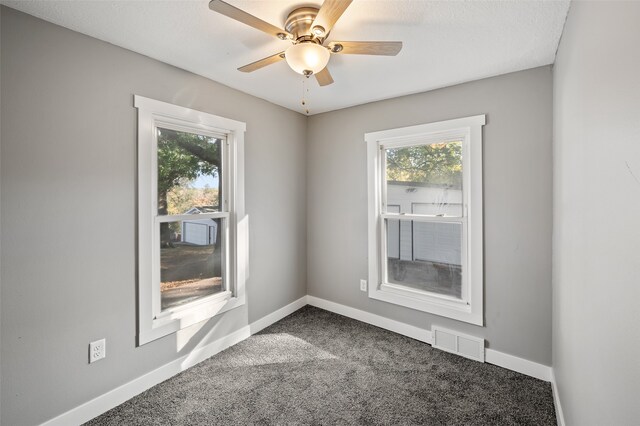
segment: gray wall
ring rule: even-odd
[[[640,422],[640,311],[638,304],[640,293],[640,57],[637,50],[640,43],[640,2],[585,2],[579,1],[572,4],[554,68],[554,154],[553,315],[553,365],[566,425],[631,425]]]
[[[490,348],[547,365],[551,365],[551,194],[552,76],[550,67],[542,67],[410,96],[373,103],[310,117],[308,127],[307,176],[308,202],[308,294],[424,328],[436,324],[486,338]],[[485,329],[368,298],[359,288],[359,278],[367,278],[367,213],[366,148],[363,138],[367,132],[469,116],[487,113],[484,138]]]
[[[306,294],[306,204],[305,159],[306,117],[162,63],[3,7],[1,27],[1,118],[1,186],[2,196],[1,219],[1,289],[2,425],[30,425],[44,421],[142,375],[275,310]],[[246,211],[250,218],[250,273],[247,305],[178,334],[136,348],[135,221],[136,111],[133,107],[133,93],[246,122]],[[88,366],[88,342],[103,337],[107,339],[107,359]]]
[[[3,8],[0,6],[0,104],[1,102],[1,95],[2,91],[1,86],[2,52],[1,46],[2,46],[1,40],[2,40],[1,34],[2,34],[1,28],[2,14]],[[0,113],[0,213],[1,211],[1,170],[1,125],[2,117]],[[0,324],[0,367],[2,364],[1,360],[2,346],[2,328]],[[1,308],[2,304],[1,279],[1,272],[0,275],[0,321],[2,317],[2,312]],[[1,370],[0,373],[0,418],[2,411],[2,407]],[[1,243],[0,246],[0,271],[2,270],[1,261]],[[1,212],[0,215],[0,236],[2,235],[1,226]],[[1,418],[0,419],[1,424]]]

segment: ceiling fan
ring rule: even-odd
[[[333,79],[327,67],[331,54],[354,54],[396,56],[402,48],[402,42],[392,41],[333,41],[327,42],[327,38],[334,25],[353,0],[325,0],[319,9],[314,7],[299,7],[290,12],[282,29],[260,19],[221,0],[211,0],[209,4],[210,9],[283,40],[290,40],[293,45],[283,51],[238,68],[241,72],[251,72],[280,61],[285,60],[294,71],[307,77],[314,74],[320,86],[324,86],[334,83]]]

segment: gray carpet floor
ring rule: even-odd
[[[91,425],[217,425],[254,424],[268,425],[301,424],[344,425],[359,424],[490,425],[556,425],[551,384],[500,367],[480,363],[434,349],[421,342],[360,322],[313,307],[307,306],[263,331],[184,372],[158,385],[87,423]]]

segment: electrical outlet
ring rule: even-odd
[[[89,343],[89,363],[92,363],[106,357],[106,339],[102,339]]]
[[[360,290],[366,292],[367,290],[367,281],[363,279],[361,279],[360,282]]]

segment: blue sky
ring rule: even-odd
[[[200,189],[207,187],[214,188],[218,188],[218,177],[209,175],[202,175],[192,182],[192,186],[195,188]]]

